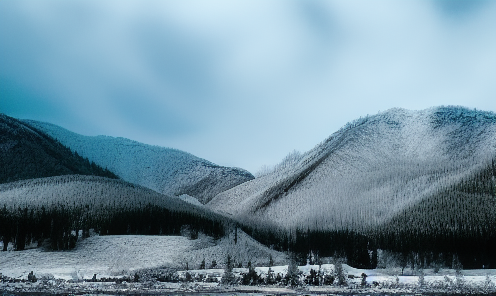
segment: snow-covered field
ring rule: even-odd
[[[68,280],[75,280],[90,279],[97,273],[97,278],[121,276],[132,276],[137,270],[165,267],[190,269],[199,268],[201,261],[205,259],[207,269],[215,259],[221,269],[228,254],[237,262],[246,266],[249,260],[256,264],[263,264],[269,261],[269,256],[272,256],[275,263],[283,263],[286,259],[284,254],[270,249],[257,242],[243,232],[238,230],[236,245],[234,241],[234,235],[230,235],[216,241],[210,237],[200,234],[199,239],[191,240],[182,236],[140,236],[136,235],[114,236],[93,236],[78,242],[76,249],[69,251],[48,252],[40,248],[29,249],[24,251],[14,251],[0,252],[0,273],[11,278],[26,279],[29,272],[33,271],[38,278],[45,277]]]
[[[400,276],[400,268],[367,270],[359,269],[343,264],[343,269],[347,282],[347,286],[305,286],[304,281],[311,269],[320,270],[322,274],[335,274],[335,266],[330,264],[298,266],[302,286],[294,288],[277,285],[245,286],[241,285],[227,286],[218,283],[224,274],[223,266],[228,253],[236,264],[242,263],[243,268],[234,268],[233,272],[239,280],[248,271],[247,262],[251,261],[257,273],[262,279],[266,277],[269,269],[267,266],[270,255],[276,265],[271,267],[275,277],[279,274],[284,277],[288,271],[287,257],[258,243],[239,230],[237,234],[237,243],[234,243],[234,232],[217,241],[200,233],[199,239],[193,240],[180,236],[95,236],[79,241],[77,247],[73,251],[53,252],[45,251],[41,248],[34,248],[23,251],[14,251],[0,252],[0,292],[18,293],[33,292],[46,292],[50,294],[87,293],[197,293],[203,293],[227,295],[248,293],[275,294],[354,294],[437,293],[496,293],[496,270],[463,270],[458,277],[453,269],[441,269],[437,274],[431,269],[424,270],[424,281],[415,270],[405,270],[405,276]],[[138,282],[86,282],[96,274],[97,279],[126,277],[131,280],[136,273],[142,274],[143,270],[159,270],[168,268],[179,270],[177,274],[180,282],[171,283],[146,280]],[[26,280],[31,270],[39,280],[35,283],[23,282],[2,282],[2,276],[17,280]],[[194,278],[216,278],[218,282],[184,282],[187,272]],[[366,287],[362,286],[362,273],[367,274]],[[200,262],[204,259],[207,269],[199,269]],[[213,260],[218,262],[217,268],[209,268]]]
[[[224,269],[208,269],[181,271],[177,272],[182,280],[178,282],[143,281],[137,282],[100,282],[74,281],[66,282],[56,279],[40,280],[35,283],[24,282],[14,283],[0,283],[0,292],[7,292],[14,295],[28,293],[67,294],[83,293],[100,294],[135,294],[140,293],[173,295],[186,293],[190,294],[227,295],[311,295],[334,294],[357,295],[398,295],[436,294],[461,295],[467,294],[488,295],[496,294],[496,270],[478,270],[462,271],[462,276],[446,275],[453,274],[454,270],[443,270],[439,275],[426,275],[422,284],[418,276],[400,276],[384,274],[377,270],[368,270],[356,269],[347,265],[343,264],[347,284],[342,286],[333,285],[319,286],[302,285],[298,287],[285,286],[280,284],[251,286],[239,285],[224,285],[217,282],[191,282],[183,281],[187,272],[195,278],[198,274],[219,280],[224,274]],[[301,280],[309,275],[311,269],[318,270],[318,265],[298,266]],[[324,264],[320,266],[322,273],[331,273],[335,270],[333,264]],[[285,274],[288,269],[287,265],[269,267],[276,273]],[[255,267],[256,272],[263,278],[267,275],[268,267]],[[248,268],[234,268],[233,273],[238,276],[242,273],[247,272]],[[362,273],[368,274],[366,286],[361,285]],[[86,265],[95,264],[95,260],[90,260]],[[151,266],[149,260],[147,265]]]
[[[173,265],[177,260],[178,254],[185,253],[194,248],[194,241],[181,236],[128,236],[93,236],[80,242],[75,250],[68,251],[48,252],[39,248],[22,251],[16,251],[0,252],[0,273],[6,276],[14,278],[27,278],[28,273],[32,271],[38,277],[46,276],[68,280],[90,279],[96,273],[97,278],[130,274],[134,271],[144,268],[150,268]]]

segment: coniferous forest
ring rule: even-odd
[[[270,231],[263,227],[245,227],[246,231],[267,245],[271,245],[282,251],[289,250],[297,254],[301,264],[304,264],[311,254],[317,254],[322,257],[332,256],[346,258],[349,264],[358,268],[375,268],[377,264],[377,249],[398,253],[399,261],[403,264],[418,268],[426,268],[434,263],[452,267],[460,266],[467,269],[496,268],[496,179],[496,157],[487,163],[480,171],[448,187],[439,189],[429,198],[419,203],[401,210],[397,215],[375,227],[363,227],[363,225],[352,225],[348,229],[344,228],[331,230],[325,225],[314,223],[309,226],[296,227],[290,230],[285,230],[274,225],[271,227],[276,231]]]
[[[17,250],[24,250],[27,245],[35,244],[41,247],[45,241],[50,250],[66,250],[74,248],[79,236],[83,238],[90,236],[90,229],[98,235],[122,235],[131,234],[154,235],[175,235],[186,234],[193,238],[200,232],[216,238],[223,236],[226,220],[217,214],[205,212],[176,198],[167,197],[147,189],[124,182],[98,177],[72,175],[24,181],[0,185],[0,191],[6,202],[0,212],[0,231],[5,251],[9,242],[13,242]],[[16,198],[16,192],[19,188],[25,192],[25,198]]]

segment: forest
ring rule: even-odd
[[[494,159],[479,172],[451,186],[439,190],[429,199],[405,209],[388,221],[375,228],[336,229],[300,228],[286,229],[268,224],[263,226],[246,223],[236,223],[213,213],[207,214],[191,205],[189,209],[176,198],[164,199],[164,196],[153,191],[121,181],[89,176],[66,176],[5,184],[0,189],[5,203],[0,212],[0,231],[5,251],[9,241],[13,242],[17,251],[30,245],[45,246],[52,250],[65,250],[74,248],[78,238],[88,237],[91,230],[100,235],[131,234],[156,235],[187,235],[194,239],[200,232],[218,239],[234,227],[239,227],[259,241],[277,250],[296,254],[299,263],[304,265],[308,258],[329,257],[346,258],[348,264],[358,268],[376,268],[378,249],[398,253],[398,262],[404,266],[426,268],[434,264],[453,267],[458,264],[464,268],[496,268],[496,255],[493,248],[496,244],[496,189],[494,181],[496,177],[496,162]],[[27,187],[25,201],[19,199],[9,202],[9,192]]]
[[[224,235],[224,230],[229,221],[220,215],[201,209],[174,197],[168,197],[145,188],[122,181],[93,176],[71,175],[22,181],[0,185],[0,204],[4,203],[0,212],[0,235],[3,240],[3,249],[7,249],[8,242],[13,242],[16,250],[24,250],[28,245],[44,246],[52,250],[65,250],[74,248],[78,238],[88,237],[91,231],[100,235],[122,235],[131,234],[154,235],[187,235],[194,239],[201,232],[218,239]],[[24,195],[19,196],[18,190],[24,191]]]
[[[398,264],[421,268],[437,265],[452,267],[460,266],[466,269],[496,268],[496,185],[496,157],[485,163],[478,172],[468,174],[457,182],[433,191],[430,197],[403,209],[389,219],[373,226],[360,224],[358,218],[349,220],[359,224],[348,224],[348,226],[333,227],[319,220],[312,221],[308,224],[288,229],[265,222],[269,227],[262,227],[250,221],[243,230],[265,244],[272,246],[278,250],[296,252],[300,264],[304,264],[311,254],[326,257],[330,256],[346,258],[349,265],[359,268],[375,268],[377,264],[377,250],[380,249],[397,254]],[[364,214],[367,207],[374,205],[360,204]],[[444,178],[442,174],[433,175],[440,179]]]

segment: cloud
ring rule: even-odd
[[[83,134],[107,134],[185,150],[219,164],[243,167],[253,171],[264,164],[275,164],[293,149],[307,151],[349,121],[361,116],[394,107],[421,109],[436,105],[457,104],[495,111],[496,43],[494,36],[496,3],[489,1],[260,1],[204,1],[196,0],[174,1],[0,1],[0,62],[1,96],[0,111],[10,115],[49,121]]]
[[[476,1],[464,0],[453,1],[449,0],[431,0],[432,5],[442,13],[449,17],[453,17],[458,18],[476,14],[479,10],[484,9],[493,4],[491,0],[480,0]]]

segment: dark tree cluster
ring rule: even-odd
[[[169,197],[148,189],[118,180],[92,176],[71,175],[20,181],[0,185],[0,236],[4,242],[4,250],[9,242],[13,242],[16,250],[21,250],[34,243],[41,245],[46,243],[51,250],[65,250],[73,248],[80,237],[88,237],[91,229],[99,235],[121,235],[132,234],[155,235],[186,235],[193,239],[201,232],[216,238],[224,237],[225,227],[231,223],[221,216],[204,209],[196,207],[177,198]],[[24,191],[20,196],[18,190]]]
[[[129,234],[152,235],[179,235],[182,227],[187,225],[191,232],[197,236],[199,232],[218,238],[224,236],[224,223],[216,219],[198,216],[192,213],[175,211],[150,204],[134,208],[105,208],[94,209],[88,205],[83,206],[69,207],[61,205],[55,205],[48,208],[20,208],[14,212],[9,211],[5,206],[0,213],[0,235],[3,241],[3,250],[6,251],[9,242],[13,242],[16,250],[24,250],[26,246],[34,243],[40,246],[46,241],[51,250],[66,250],[74,248],[78,239],[88,237],[91,229],[101,235],[124,235]]]
[[[348,264],[357,268],[375,268],[377,265],[377,247],[373,238],[357,232],[348,230],[338,230],[334,231],[328,230],[312,230],[308,229],[304,231],[297,229],[293,231],[274,230],[274,228],[268,228],[264,229],[258,228],[249,228],[247,227],[243,230],[248,233],[263,244],[270,246],[279,251],[289,251],[295,255],[297,264],[304,265],[308,263],[313,264],[320,264],[319,257],[327,257],[346,258]]]
[[[421,267],[429,266],[433,262],[440,262],[449,267],[453,257],[458,258],[464,268],[496,268],[496,210],[496,162],[494,158],[490,163],[479,172],[472,175],[451,186],[439,189],[428,199],[412,207],[405,209],[398,215],[375,233],[377,243],[381,248],[401,253],[405,261],[414,262],[412,258],[416,257],[417,264]]]

